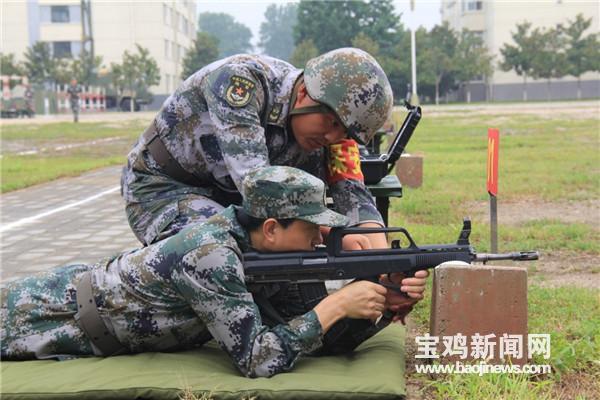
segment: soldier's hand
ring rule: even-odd
[[[355,250],[367,250],[372,248],[371,244],[367,236],[359,234],[348,234],[343,237],[342,242],[342,249],[351,251]]]
[[[345,311],[346,317],[358,319],[368,319],[375,320],[381,316],[385,308],[387,289],[381,285],[368,281],[355,281],[336,292],[331,296],[339,296],[342,301],[342,306]]]
[[[427,278],[429,275],[429,270],[422,270],[415,273],[414,277],[406,277],[400,273],[391,274],[391,281],[388,276],[382,276],[380,280],[383,283],[391,284],[399,286],[400,290],[406,294],[411,299],[416,299],[411,303],[414,303],[419,300],[423,299]]]

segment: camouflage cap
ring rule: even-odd
[[[325,226],[345,226],[349,220],[343,215],[328,209],[325,202],[325,186],[323,181],[304,171],[292,167],[278,166],[271,166],[252,171],[245,178],[243,182],[243,208],[246,213],[251,216],[264,219],[268,218],[285,219],[294,218]]]
[[[332,109],[347,129],[349,136],[363,144],[368,143],[377,131],[389,117],[392,111],[393,103],[393,95],[391,86],[385,73],[381,67],[373,57],[364,51],[356,48],[341,48],[329,52],[308,61],[304,73],[304,81],[309,95],[313,100],[326,105]]]

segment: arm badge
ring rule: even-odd
[[[328,173],[328,183],[332,184],[342,180],[353,180],[364,181],[364,177],[361,170],[358,144],[352,139],[345,139],[329,146]]]
[[[243,107],[247,105],[250,101],[254,92],[256,86],[255,83],[248,79],[237,75],[231,76],[229,85],[226,90],[225,99],[230,106],[235,107]]]

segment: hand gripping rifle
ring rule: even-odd
[[[477,253],[469,242],[472,221],[465,219],[457,243],[418,246],[405,228],[332,228],[327,239],[327,245],[314,251],[300,252],[265,253],[248,252],[243,255],[246,282],[252,287],[261,284],[297,284],[300,298],[308,311],[327,295],[324,282],[328,280],[353,279],[369,280],[379,284],[379,277],[384,274],[402,273],[406,276],[413,276],[416,271],[429,269],[447,261],[482,262],[501,260],[524,261],[538,260],[540,254],[536,251],[516,252],[501,254]],[[353,234],[381,233],[401,233],[408,242],[408,246],[401,247],[401,240],[393,240],[389,249],[380,249],[348,251],[342,249],[342,240],[345,235]],[[350,341],[349,348],[355,346],[362,341],[355,335]],[[330,341],[336,342],[342,334],[338,332]],[[397,287],[390,285],[384,285],[388,288],[399,291]],[[343,331],[349,329],[337,329]]]

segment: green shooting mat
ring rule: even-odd
[[[301,358],[292,372],[279,374],[273,377],[253,379],[242,377],[224,352],[213,341],[197,350],[175,353],[149,353],[102,358],[84,358],[60,362],[52,360],[13,362],[1,361],[0,387],[2,399],[94,399],[180,399],[185,392],[192,393],[199,399],[205,400],[238,399],[328,399],[400,399],[405,395],[405,360],[404,347],[405,333],[404,326],[393,324],[362,344],[352,353],[340,356],[314,357]]]

